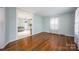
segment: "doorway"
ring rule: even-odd
[[[18,19],[17,24],[18,24],[17,28],[18,28],[17,32],[18,34],[17,33],[18,38],[16,39],[21,39],[32,35],[32,14],[28,12],[27,11],[22,9],[23,8],[17,8],[17,21]]]

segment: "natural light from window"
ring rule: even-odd
[[[50,30],[53,30],[51,31],[56,30],[57,32],[59,23],[59,18],[55,17],[57,18],[51,18],[50,21]]]

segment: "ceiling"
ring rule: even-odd
[[[65,13],[72,12],[76,10],[76,7],[24,7],[20,8],[28,12],[32,12],[31,13],[43,16],[52,16],[61,14]]]

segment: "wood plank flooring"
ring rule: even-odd
[[[36,34],[32,36],[17,40],[18,41],[11,42],[2,50],[5,51],[76,51],[77,49],[76,44],[74,42],[74,37],[70,37],[62,35],[53,34],[44,32],[41,33],[37,34]]]

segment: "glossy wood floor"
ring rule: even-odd
[[[2,50],[7,51],[73,51],[77,50],[76,45],[74,42],[74,38],[73,37],[69,37],[67,36],[54,34],[43,32],[32,36],[21,39],[10,43]]]

